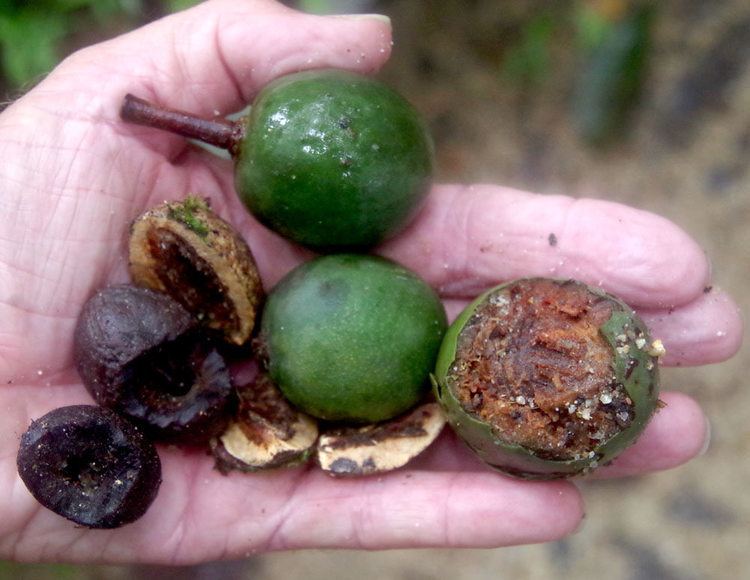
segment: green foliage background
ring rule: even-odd
[[[151,17],[187,8],[198,3],[199,0],[164,0],[157,3],[147,0],[0,0],[0,65],[5,90],[17,89],[38,79],[49,71],[67,54],[82,44],[88,44],[130,29]]]

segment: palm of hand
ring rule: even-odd
[[[0,553],[16,558],[118,561],[200,561],[268,549],[314,546],[395,547],[441,545],[498,545],[556,538],[574,528],[580,519],[580,499],[571,483],[520,483],[485,471],[448,435],[411,469],[375,479],[333,481],[312,469],[294,469],[254,475],[223,477],[214,472],[211,458],[193,451],[163,449],[164,482],[157,501],[142,520],[123,529],[104,532],[80,530],[35,504],[16,475],[17,440],[32,419],[57,406],[90,401],[72,366],[71,337],[79,309],[95,288],[127,280],[126,236],[130,220],[148,207],[192,193],[209,196],[214,209],[247,236],[267,287],[307,255],[257,225],[235,197],[229,163],[213,159],[173,137],[121,124],[116,109],[126,91],[180,108],[206,113],[238,109],[256,88],[277,75],[310,66],[339,66],[368,72],[379,67],[388,55],[391,37],[385,21],[305,17],[266,1],[237,3],[216,1],[96,48],[78,53],[0,117],[0,149],[6,164],[0,174],[5,189],[0,206],[11,219],[0,226],[0,404],[5,413],[0,432],[0,508]],[[410,230],[380,250],[418,271],[443,292],[449,311],[455,312],[478,289],[512,276],[545,272],[560,256],[546,257],[528,234],[550,227],[537,217],[550,215],[552,224],[578,220],[580,237],[596,248],[597,228],[626,216],[636,236],[661,229],[664,258],[677,246],[683,255],[664,272],[664,261],[653,257],[638,268],[661,272],[660,282],[642,282],[640,272],[623,275],[605,263],[601,246],[590,256],[571,243],[570,264],[580,264],[587,277],[607,276],[609,288],[642,307],[656,327],[668,304],[682,322],[700,318],[724,325],[726,340],[705,347],[710,330],[685,339],[673,361],[700,363],[727,357],[737,346],[740,329],[730,300],[721,294],[708,301],[699,296],[709,274],[700,250],[676,228],[655,217],[607,203],[574,204],[562,198],[538,199],[527,194],[488,187],[475,188],[440,187]],[[608,472],[613,476],[677,465],[696,453],[703,441],[704,425],[696,405],[684,396],[664,396],[670,404],[634,449]],[[508,258],[502,251],[526,236],[524,257]],[[435,232],[454,232],[451,244],[438,243]],[[509,235],[501,241],[496,234],[497,223],[508,223]],[[498,217],[510,207],[515,209],[510,222]],[[618,259],[636,262],[637,250]],[[662,323],[665,338],[677,333]],[[681,428],[681,438],[664,434]]]

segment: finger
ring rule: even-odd
[[[175,450],[163,455],[164,479],[158,498],[141,520],[117,530],[82,530],[50,512],[38,508],[24,524],[24,533],[0,538],[0,553],[8,554],[12,536],[14,558],[116,563],[125,562],[188,564],[217,559],[245,557],[258,552],[312,548],[380,549],[430,547],[493,547],[551,541],[572,533],[581,524],[582,504],[577,488],[566,482],[520,482],[495,473],[434,473],[414,471],[394,472],[381,477],[335,480],[317,470],[221,475],[212,470],[209,458],[177,456]],[[32,500],[19,491],[17,499],[22,505]]]
[[[469,297],[505,280],[527,276],[571,277],[606,289],[635,307],[666,308],[688,303],[700,295],[709,280],[709,265],[701,248],[679,228],[662,217],[615,203],[586,199],[576,200],[561,196],[542,196],[490,185],[436,187],[419,216],[407,230],[382,248],[383,253],[417,271],[448,297]]]
[[[728,359],[738,351],[742,343],[743,333],[743,325],[739,307],[726,293],[714,287],[689,304],[674,309],[655,311],[644,311],[640,313],[654,337],[662,340],[666,349],[666,353],[661,362],[668,366],[688,366],[715,363]]]
[[[32,388],[25,402],[13,397],[21,387],[0,391],[0,405],[13,411],[11,421],[3,423],[2,489],[11,490],[0,496],[0,554],[20,559],[116,562],[153,562],[186,563],[247,555],[258,551],[318,547],[379,549],[401,547],[490,547],[558,539],[576,529],[582,516],[581,499],[575,487],[563,482],[528,483],[512,480],[496,473],[400,471],[381,476],[340,480],[331,478],[314,468],[278,470],[263,473],[220,475],[214,470],[212,459],[199,452],[162,447],[163,483],[156,501],[141,520],[117,530],[83,530],[36,504],[16,475],[14,458],[18,438],[30,419],[67,402],[67,393],[61,388]]]
[[[67,85],[80,87],[82,76],[90,75],[103,80],[95,89],[101,93],[122,97],[128,91],[165,105],[205,115],[224,115],[244,107],[261,86],[281,75],[306,69],[332,67],[367,73],[376,71],[389,58],[391,46],[390,22],[386,16],[364,15],[345,17],[312,15],[294,11],[270,0],[214,0],[165,18],[108,42],[84,49],[66,61],[53,75],[54,86]]]
[[[582,516],[582,503],[576,487],[564,482],[535,483],[516,481],[496,473],[441,473],[407,470],[359,480],[330,481],[320,471],[309,472],[308,477],[283,514],[280,524],[268,545],[269,549],[324,547],[342,547],[362,549],[445,547],[493,547],[551,541],[572,533],[579,526]]]
[[[208,489],[192,500],[191,517],[204,523],[204,530],[223,530],[222,537],[216,538],[225,550],[223,557],[235,557],[254,551],[319,548],[379,549],[429,547],[491,547],[547,541],[560,538],[574,531],[582,518],[582,503],[577,488],[566,482],[529,483],[513,480],[496,473],[440,473],[411,470],[402,470],[378,476],[344,479],[334,479],[316,469],[268,472],[251,475],[234,473],[227,477],[204,477],[204,470],[191,475]],[[183,536],[184,553],[172,554],[179,561],[193,557],[195,545],[209,540]],[[176,490],[163,495],[169,500],[184,494]],[[185,534],[200,534],[197,528],[187,527]],[[217,557],[214,549],[203,557]],[[175,524],[167,519],[164,528]],[[225,499],[220,505],[216,500],[217,496]],[[161,505],[167,513],[176,511]],[[243,518],[237,519],[238,508]]]
[[[442,431],[436,441],[409,463],[409,469],[439,472],[443,471],[452,472],[486,472],[490,473],[495,472],[477,456],[458,436],[450,426],[446,426]]]
[[[603,467],[594,473],[595,478],[608,478],[628,476],[669,469],[679,466],[705,451],[708,445],[710,433],[709,424],[699,405],[684,393],[668,392],[661,395],[661,399],[667,405],[656,413],[644,432],[635,444],[616,459],[611,465]]]

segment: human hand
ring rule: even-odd
[[[83,530],[36,504],[18,477],[15,464],[19,436],[31,421],[54,407],[91,401],[72,366],[72,334],[80,308],[96,288],[127,280],[126,237],[130,220],[147,208],[192,192],[210,197],[214,209],[244,234],[253,250],[267,289],[308,254],[258,225],[234,195],[231,165],[187,144],[181,138],[120,122],[118,108],[127,91],[175,108],[208,115],[238,110],[271,78],[304,68],[335,67],[371,73],[390,56],[390,28],[386,19],[303,16],[268,0],[214,0],[114,40],[79,52],[60,65],[47,79],[0,115],[0,184],[0,312],[0,407],[5,411],[0,436],[0,557],[28,560],[191,563],[284,548],[347,547],[354,548],[492,546],[553,540],[575,530],[582,516],[582,501],[572,482],[519,482],[484,468],[449,432],[408,468],[378,477],[335,481],[316,469],[299,468],[249,475],[219,476],[209,456],[187,450],[161,447],[164,480],[157,501],[140,521],[116,530]],[[452,315],[482,289],[510,278],[531,275],[569,276],[602,286],[636,307],[668,351],[664,364],[702,364],[725,359],[738,348],[742,330],[735,305],[721,290],[703,291],[710,283],[709,265],[700,247],[676,227],[662,218],[612,203],[534,195],[488,185],[471,187],[438,185],[413,225],[378,251],[415,270],[440,290]],[[671,468],[695,456],[705,444],[706,422],[696,403],[682,394],[663,393],[665,403],[636,445],[598,475],[612,477]]]

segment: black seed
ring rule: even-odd
[[[79,405],[55,409],[32,423],[28,430],[22,435],[17,461],[19,475],[35,499],[48,509],[80,525],[92,528],[115,528],[134,521],[143,515],[154,500],[161,482],[161,464],[153,444],[146,439],[140,429],[109,409],[86,405]]]

